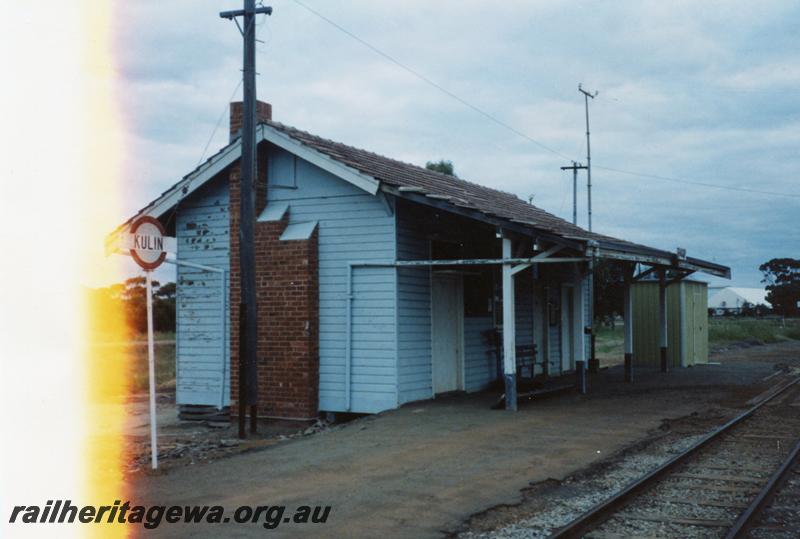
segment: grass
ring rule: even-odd
[[[149,377],[147,345],[147,334],[136,335],[129,342],[111,342],[99,340],[96,345],[101,352],[113,361],[127,361],[131,391],[135,393],[148,390],[149,384]],[[174,382],[176,376],[175,367],[175,332],[156,332],[154,349],[155,353],[155,376],[157,386],[168,386]]]
[[[735,342],[756,341],[763,343],[772,343],[790,340],[800,340],[800,319],[788,319],[783,322],[778,319],[721,317],[709,319],[709,346],[730,344]],[[605,326],[597,327],[596,349],[598,358],[605,360],[617,359],[623,357],[623,323],[616,323],[614,330]]]
[[[172,341],[154,344],[155,360],[155,378],[157,387],[174,382],[176,375],[176,367],[175,354],[176,348],[174,340],[175,336],[173,332],[170,339],[156,333],[156,341]],[[149,386],[148,359],[146,339],[146,335],[143,335],[143,344],[128,345],[131,359],[131,368],[130,372],[131,388],[134,392],[146,391]]]
[[[758,341],[764,343],[771,343],[789,340],[800,340],[800,319],[788,319],[783,322],[779,319],[731,318],[714,318],[709,321],[709,345],[717,345],[745,341]]]

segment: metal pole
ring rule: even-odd
[[[586,126],[587,150],[587,197],[588,219],[588,231],[592,231],[592,196],[591,188],[592,190],[591,175],[591,162],[590,137],[588,103],[588,94],[585,94],[585,104]]]
[[[150,414],[151,467],[156,470],[158,466],[158,458],[156,414],[155,375],[154,341],[153,328],[152,284],[150,271],[146,271],[146,294],[148,345],[149,398]]]
[[[588,98],[594,99],[598,92],[590,93],[583,89],[579,83],[579,91],[584,95],[585,105],[586,134],[587,146],[587,198],[588,220],[588,231],[592,232],[592,197],[591,164],[590,128],[589,117]],[[589,273],[589,281],[587,286],[587,290],[589,298],[589,307],[588,326],[590,335],[594,336],[593,328],[594,324],[594,252],[592,249],[592,255],[589,261],[588,267]],[[590,361],[593,369],[596,365],[596,359],[593,351]]]
[[[586,134],[587,142],[587,187],[588,209],[588,230],[592,232],[592,205],[591,190],[592,186],[591,179],[591,160],[590,137],[589,111],[588,106],[588,99],[590,98],[594,99],[597,95],[598,91],[593,94],[584,90],[579,83],[579,92],[584,95],[585,103]]]
[[[219,13],[222,18],[232,19],[239,16],[243,16],[243,119],[240,185],[239,238],[240,287],[241,292],[239,327],[239,437],[245,438],[245,418],[246,406],[250,405],[250,433],[257,432],[258,383],[257,378],[257,305],[255,271],[254,232],[255,208],[254,191],[257,165],[255,139],[256,88],[255,73],[255,17],[257,13],[271,14],[272,7],[255,7],[255,0],[244,0],[244,9]]]

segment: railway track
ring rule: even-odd
[[[783,463],[775,472],[769,481],[726,535],[726,539],[752,538],[793,539],[800,536],[800,442],[798,442]]]
[[[781,383],[752,407],[702,438],[686,450],[627,486],[614,496],[598,504],[551,535],[551,539],[586,537],[595,539],[652,538],[725,538],[800,537],[800,409],[796,404],[800,403],[800,378]]]

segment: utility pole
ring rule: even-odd
[[[588,230],[592,232],[592,205],[591,190],[592,186],[591,179],[591,160],[590,137],[589,116],[588,99],[590,98],[594,99],[598,94],[597,90],[593,94],[583,89],[581,84],[579,84],[579,92],[584,95],[585,103],[586,132],[587,146],[587,186],[588,208]]]
[[[595,262],[594,257],[595,249],[591,248],[591,254],[588,265],[588,274],[586,292],[588,296],[589,311],[588,315],[588,324],[585,330],[590,336],[590,347],[589,372],[597,372],[599,369],[599,362],[596,357],[596,336],[593,331],[594,321],[594,268]],[[588,217],[588,232],[592,231],[591,164],[590,127],[589,120],[589,113],[588,98],[594,99],[598,94],[597,90],[593,93],[588,92],[582,88],[582,84],[579,83],[578,91],[584,95],[585,105],[586,132],[587,152],[587,195]]]
[[[254,189],[257,169],[255,140],[256,114],[255,49],[255,19],[257,14],[271,15],[272,7],[255,7],[255,0],[244,0],[244,9],[221,12],[219,17],[235,21],[243,37],[243,118],[240,187],[239,229],[238,233],[241,295],[239,309],[239,385],[238,394],[239,412],[238,416],[239,438],[246,438],[245,429],[246,406],[250,407],[250,433],[257,433],[258,382],[257,377],[257,316],[254,239],[255,203]],[[243,17],[243,25],[239,26],[238,17]]]
[[[573,214],[572,223],[577,226],[577,171],[580,169],[587,169],[587,166],[583,166],[582,164],[572,161],[572,166],[561,166],[561,170],[573,170]]]

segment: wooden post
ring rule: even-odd
[[[238,422],[240,438],[245,438],[245,415],[248,404],[250,408],[250,433],[257,433],[258,375],[257,352],[258,332],[256,278],[255,270],[256,266],[254,239],[255,215],[255,183],[257,175],[256,109],[255,22],[257,14],[271,15],[273,8],[266,6],[256,7],[255,0],[244,0],[243,9],[221,12],[220,17],[232,20],[237,17],[244,17],[240,29],[243,39],[243,86],[241,152],[239,186],[240,190],[239,225],[238,235],[239,243],[240,298],[239,336],[239,384],[238,389],[239,413]]]
[[[665,270],[660,268],[659,273],[659,330],[660,360],[661,372],[667,372],[667,315],[666,292]]]
[[[632,305],[631,282],[631,278],[626,274],[624,285],[624,360],[625,382],[633,382],[632,346],[633,335],[632,326],[633,307]]]
[[[515,330],[514,279],[511,264],[502,264],[503,326],[503,339],[504,377],[506,410],[517,411],[516,371],[516,357]],[[510,238],[502,237],[502,258],[507,259],[512,257],[512,242]]]
[[[572,330],[574,334],[573,338],[574,344],[576,379],[576,383],[579,393],[584,394],[587,392],[586,379],[586,348],[585,344],[586,338],[586,318],[585,299],[584,294],[588,293],[586,286],[586,277],[582,277],[574,288],[573,301],[573,309],[574,317]]]
[[[550,295],[550,287],[545,285],[542,289],[543,291],[542,304],[543,312],[542,316],[543,326],[542,338],[543,346],[543,375],[545,378],[549,377],[550,371],[550,337],[549,333],[550,329],[549,309]]]

